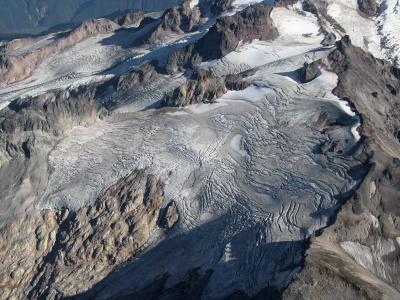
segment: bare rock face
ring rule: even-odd
[[[203,70],[199,69],[193,75],[192,79],[187,82],[176,89],[171,93],[166,95],[164,99],[165,106],[181,107],[192,104],[199,103],[208,103],[212,102],[227,92],[224,82],[224,78],[211,75],[208,71]]]
[[[376,15],[378,11],[378,5],[376,1],[377,0],[358,0],[358,2],[359,10],[366,15],[372,17]]]
[[[26,78],[49,56],[68,47],[72,46],[92,36],[99,34],[111,33],[119,28],[120,26],[112,21],[107,19],[98,19],[94,20],[89,20],[84,22],[65,36],[60,37],[50,44],[30,52],[17,56],[14,55],[8,51],[0,53],[0,83],[9,84]],[[7,49],[15,49],[16,45],[9,47],[3,46]]]
[[[119,28],[119,25],[112,21],[107,19],[91,19],[93,20],[88,20],[84,22],[70,33],[68,37],[72,40],[76,40],[80,41],[88,37],[100,34],[110,33],[113,32]]]
[[[163,212],[160,219],[160,226],[166,229],[170,229],[178,222],[180,217],[179,212],[177,205],[175,201],[171,201],[166,207]]]
[[[336,35],[334,33],[330,32],[326,34],[322,42],[320,43],[324,46],[331,46],[335,44],[336,42]]]
[[[108,113],[95,99],[95,89],[89,88],[83,88],[71,91],[51,91],[40,96],[26,99],[18,99],[14,101],[7,107],[0,111],[0,165],[9,160],[22,155],[29,158],[35,144],[36,136],[36,132],[46,133],[50,136],[62,136],[65,131],[76,125],[89,125]]]
[[[400,127],[400,102],[399,98],[400,84],[400,80],[396,76],[393,66],[390,62],[377,59],[371,54],[366,53],[359,48],[352,46],[350,39],[345,36],[338,44],[338,49],[331,53],[329,57],[334,71],[339,75],[339,80],[338,85],[334,92],[341,98],[350,99],[353,103],[353,99],[364,99],[364,101],[360,100],[354,103],[358,110],[365,111],[365,117],[374,122],[365,122],[362,128],[368,132],[377,134],[379,132],[389,137],[388,144],[394,146],[391,142],[396,142],[396,137]]]
[[[37,214],[29,215],[22,219],[15,219],[0,230],[0,290],[4,299],[36,299],[40,298],[53,299],[73,295],[86,290],[102,279],[118,265],[137,254],[150,238],[152,232],[155,228],[164,199],[163,183],[150,175],[146,178],[143,171],[137,170],[116,182],[94,204],[74,212],[66,210],[47,210]]]
[[[144,19],[145,18],[144,13],[143,11],[131,11],[126,14],[114,20],[120,26],[127,27],[129,26],[138,27]]]
[[[271,40],[277,37],[278,33],[270,16],[273,7],[262,4],[255,4],[232,16],[227,16],[219,18],[216,23],[203,38],[196,42],[174,52],[170,56],[166,67],[166,71],[171,74],[190,67],[203,61],[221,58],[236,49],[240,41],[245,42],[250,42],[255,39],[266,40]]]
[[[211,103],[225,94],[228,89],[240,90],[246,88],[248,85],[240,75],[216,76],[205,70],[201,69],[196,69],[191,79],[186,83],[182,85],[170,93],[166,95],[163,102],[165,106],[180,107],[192,104],[201,103]]]
[[[396,94],[400,86],[400,81],[393,72],[393,66],[389,62],[377,59],[360,48],[354,47],[348,37],[344,37],[338,44],[338,48],[330,54],[326,63],[339,77],[338,85],[334,92],[338,97],[349,100],[362,119],[362,145],[356,155],[360,160],[365,161],[371,166],[368,173],[355,194],[344,206],[332,226],[324,230],[322,234],[312,239],[307,255],[304,269],[284,294],[284,299],[315,299],[328,298],[334,295],[338,299],[400,299],[400,284],[397,279],[400,275],[399,253],[400,221],[400,144],[397,135],[400,124],[400,97]]]
[[[321,65],[321,61],[319,60],[318,60],[311,63],[310,64],[306,63],[304,65],[299,71],[299,78],[302,83],[306,83],[311,81],[313,80],[319,75],[320,71],[319,69]]]
[[[158,73],[155,68],[152,64],[148,63],[141,65],[130,73],[124,74],[112,80],[115,88],[115,91],[120,92],[124,92],[129,90],[133,88],[138,88],[138,86],[146,83],[156,78]]]
[[[162,75],[158,73],[153,64],[150,63],[146,63],[141,65],[130,72],[114,78],[105,82],[98,86],[96,94],[96,97],[104,99],[104,106],[111,111],[120,105],[123,105],[138,93],[145,93],[147,88],[151,85],[160,80]]]
[[[190,32],[196,28],[199,24],[201,20],[200,15],[200,11],[198,7],[191,8],[191,0],[185,0],[181,6],[176,6],[166,10],[161,19],[161,23],[151,35],[148,40],[150,42],[155,42],[163,38],[167,35],[171,33],[181,34],[186,32]]]

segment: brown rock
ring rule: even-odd
[[[205,70],[201,69],[196,69],[193,74],[191,79],[186,83],[177,88],[173,91],[165,96],[163,101],[165,106],[177,107],[181,107],[192,104],[201,103],[211,103],[225,94],[228,89],[237,90],[246,88],[249,84],[245,81],[244,81],[241,75],[216,76]]]
[[[138,27],[144,19],[144,12],[142,11],[131,11],[126,14],[114,20],[120,26],[125,26],[123,27],[131,26]]]
[[[0,288],[5,298],[12,295],[19,299],[28,298],[42,298],[53,299],[75,294],[86,290],[111,272],[115,264],[119,264],[134,256],[146,243],[156,225],[164,198],[163,185],[156,177],[149,175],[146,180],[143,171],[134,171],[133,173],[119,180],[113,185],[92,205],[74,212],[49,210],[21,219],[16,218],[0,230]],[[172,222],[174,217],[171,210],[169,214]],[[144,191],[142,187],[143,179],[146,183]]]
[[[171,33],[181,34],[193,31],[200,22],[200,11],[198,7],[191,9],[190,4],[191,0],[185,0],[181,6],[176,6],[166,10],[161,19],[161,23],[151,35],[148,39],[149,42],[155,42],[163,38],[167,35]]]

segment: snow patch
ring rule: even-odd
[[[377,20],[379,34],[381,35],[381,40],[384,52],[387,57],[397,64],[397,67],[400,67],[400,0],[383,0],[380,7],[383,8],[378,17]]]
[[[243,149],[242,143],[243,137],[242,135],[238,134],[239,135],[235,135],[231,140],[230,144],[231,148],[242,156],[244,157],[248,155],[247,151]]]
[[[268,42],[256,40],[250,43],[244,44],[240,46],[234,51],[219,60],[201,63],[202,68],[207,68],[217,74],[238,73],[250,69],[298,55],[321,47],[320,43],[323,38],[319,31],[318,19],[314,15],[307,13],[301,14],[292,9],[286,8],[274,8],[271,14],[272,19],[280,34],[277,39]]]
[[[358,10],[358,0],[329,0],[327,11],[328,15],[335,19],[351,38],[353,44],[370,52],[375,56],[379,58],[384,58],[380,45],[381,42],[376,24],[374,18],[366,18],[361,16]]]

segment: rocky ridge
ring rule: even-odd
[[[190,44],[185,47],[174,52],[170,55],[167,64],[165,68],[168,74],[172,74],[192,67],[201,62],[219,58],[224,56],[236,49],[240,42],[250,42],[255,39],[266,40],[272,40],[277,37],[278,33],[270,16],[273,6],[261,4],[256,4],[246,8],[232,16],[224,16],[218,19],[215,25],[211,27],[207,34],[196,42]]]
[[[131,11],[126,14],[115,19],[113,20],[120,26],[127,27],[131,26],[136,27],[140,26],[141,22],[145,19],[145,14],[143,11],[139,11],[133,10],[135,11]]]
[[[195,70],[190,80],[170,93],[166,94],[163,100],[164,106],[177,107],[183,107],[190,104],[207,103],[211,103],[225,94],[228,90],[243,90],[249,85],[245,80],[244,82],[242,75],[215,76],[208,71],[201,69],[195,69]]]
[[[200,8],[197,6],[191,7],[191,0],[185,0],[183,4],[179,6],[175,6],[165,11],[161,18],[160,23],[157,27],[151,34],[148,40],[151,43],[157,42],[161,39],[165,39],[168,35],[172,33],[179,34],[187,33],[193,31],[200,24],[201,20],[201,15]]]
[[[38,132],[42,132],[59,139],[73,126],[90,124],[107,114],[105,109],[95,100],[95,89],[90,88],[81,88],[71,91],[51,91],[40,96],[24,99],[18,99],[14,101],[7,107],[0,111],[0,165],[20,156],[29,158],[34,150],[34,146],[36,138]]]

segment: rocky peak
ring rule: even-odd
[[[181,6],[175,6],[165,11],[165,12],[161,18],[161,23],[151,35],[149,39],[150,42],[154,42],[165,37],[165,35],[172,33],[180,34],[190,32],[194,30],[199,24],[201,20],[200,15],[200,10],[197,6],[192,8],[190,0],[185,0]]]
[[[130,26],[138,27],[144,19],[144,13],[143,11],[139,11],[133,10],[135,11],[131,11],[124,15],[120,17],[115,19],[115,21],[118,25],[123,26],[125,27]]]
[[[162,213],[160,217],[160,226],[166,229],[171,229],[179,220],[179,212],[178,207],[175,201],[173,199],[165,208]]]
[[[248,7],[232,16],[225,16],[218,19],[216,23],[209,31],[206,35],[194,44],[190,44],[184,48],[177,50],[170,55],[166,68],[167,73],[174,73],[180,70],[191,67],[203,61],[221,58],[236,49],[240,42],[250,42],[255,39],[266,40],[273,40],[279,35],[274,25],[270,15],[273,8],[274,7],[262,4],[256,4]]]
[[[202,57],[209,59],[213,59],[222,57],[236,49],[240,41],[245,42],[250,42],[255,39],[266,40],[271,40],[277,37],[278,33],[272,22],[270,15],[273,8],[274,7],[262,4],[255,4],[232,16],[227,16],[219,18],[214,26],[210,30],[208,34],[201,40],[199,42],[197,46]]]
[[[108,19],[103,18],[99,19],[93,19],[85,21],[71,32],[68,36],[74,39],[78,38],[78,36],[82,36],[84,38],[99,34],[111,33],[118,29],[120,26],[116,23]]]
[[[322,63],[322,60],[318,60],[311,63],[304,63],[303,67],[299,70],[299,78],[302,83],[307,83],[313,80],[320,74],[320,70],[319,69]]]

